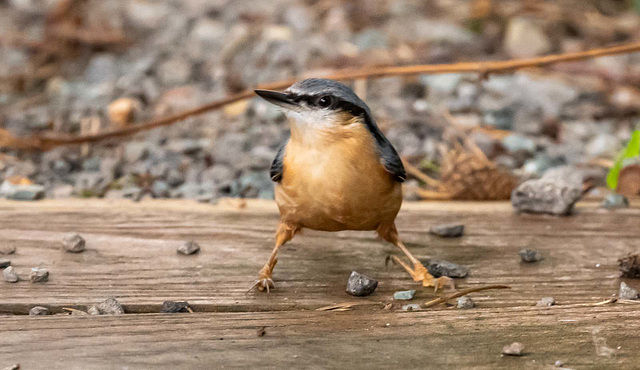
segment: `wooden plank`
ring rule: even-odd
[[[272,206],[233,210],[182,202],[153,202],[109,204],[95,201],[47,204],[0,203],[0,245],[16,245],[17,253],[10,257],[18,272],[25,277],[31,267],[42,265],[50,269],[50,281],[44,284],[5,284],[0,292],[0,310],[14,309],[16,305],[89,305],[113,295],[128,305],[159,305],[165,300],[188,300],[193,303],[215,306],[218,310],[241,311],[320,307],[345,300],[344,285],[352,269],[376,277],[380,282],[377,292],[366,299],[375,302],[388,301],[393,291],[418,287],[397,267],[384,265],[386,255],[398,253],[392,246],[377,240],[368,232],[323,233],[306,231],[283,248],[274,276],[278,287],[267,301],[263,294],[245,294],[271,250],[277,214]],[[459,283],[460,288],[486,284],[510,284],[512,291],[488,292],[477,299],[485,307],[533,305],[542,296],[554,296],[561,303],[576,303],[608,298],[618,290],[617,258],[638,249],[640,210],[631,209],[620,212],[603,212],[593,207],[583,209],[578,216],[569,218],[518,216],[502,204],[466,205],[471,212],[449,211],[429,204],[401,212],[398,222],[403,239],[416,255],[442,258],[469,266],[471,275]],[[441,239],[427,234],[432,224],[454,221],[466,223],[466,236],[458,239]],[[77,255],[61,252],[59,243],[65,232],[77,231],[87,239],[88,251]],[[542,251],[546,260],[534,265],[521,265],[517,253],[522,247]],[[204,247],[199,255],[185,257],[176,254],[175,248],[189,238],[197,241]],[[421,298],[433,296],[430,291],[421,291]]]
[[[20,362],[25,368],[71,368],[282,367],[313,368],[336,367],[468,367],[485,368],[546,367],[561,359],[571,366],[634,368],[639,361],[640,305],[589,305],[616,295],[620,282],[616,259],[640,249],[640,208],[608,212],[588,203],[581,205],[576,216],[564,218],[516,215],[508,203],[406,203],[397,220],[401,235],[415,255],[441,258],[469,266],[470,276],[457,282],[460,288],[489,284],[508,284],[513,288],[506,291],[486,291],[473,295],[477,309],[461,311],[440,306],[426,311],[404,313],[392,298],[393,291],[415,288],[419,290],[412,304],[435,298],[433,291],[421,289],[396,266],[384,267],[385,257],[398,251],[365,232],[320,233],[307,230],[282,249],[274,277],[278,288],[269,295],[246,291],[272,249],[277,210],[272,202],[251,201],[242,210],[229,201],[216,206],[180,201],[80,201],[0,202],[0,246],[16,245],[17,253],[8,257],[24,278],[31,267],[42,265],[51,271],[49,283],[1,283],[0,296],[1,329],[0,342],[0,367]],[[117,317],[24,316],[30,307],[43,304],[60,313],[62,307],[84,308],[111,296],[118,297],[129,314]],[[369,297],[356,299],[343,292],[347,277],[353,269],[379,279],[379,288]],[[437,223],[460,222],[467,226],[464,238],[442,239],[427,234],[429,227]],[[59,244],[65,232],[76,231],[86,238],[88,251],[75,255],[62,252]],[[186,300],[193,304],[196,314],[140,314],[158,311],[163,300]],[[501,346],[517,340],[526,344],[529,354],[521,358],[501,358]],[[596,356],[592,332],[595,327],[610,348],[620,347],[612,357]],[[517,252],[524,247],[539,250],[546,258],[537,264],[520,264]],[[200,255],[177,256],[176,247],[191,238],[203,246]],[[358,303],[349,312],[318,312],[314,309],[342,302]],[[537,299],[552,295],[559,305],[549,308],[533,308]],[[256,329],[267,326],[265,337],[257,337]],[[391,310],[381,309],[386,303],[394,303]],[[638,282],[626,280],[631,286],[640,289]]]
[[[585,308],[558,307],[540,308],[449,310],[417,312],[394,312],[375,310],[340,312],[293,311],[289,312],[218,313],[125,315],[116,317],[59,316],[45,317],[3,317],[0,353],[2,366],[20,362],[23,368],[71,369],[229,368],[550,368],[558,360],[564,361],[569,368],[637,368],[640,355],[638,349],[640,338],[640,305],[627,306],[615,305]],[[501,357],[501,347],[515,341],[525,344],[525,357]],[[612,357],[597,356],[593,335],[594,329],[599,330],[597,339],[616,351]],[[265,326],[265,336],[259,337],[256,331]]]

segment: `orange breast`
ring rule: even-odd
[[[276,185],[276,201],[279,207],[282,221],[299,227],[327,231],[350,230],[375,230],[380,223],[392,223],[400,208],[402,200],[401,187],[384,168],[380,161],[372,136],[363,125],[358,124],[346,131],[316,138],[311,142],[300,140],[293,133],[284,156],[284,169],[282,181]]]

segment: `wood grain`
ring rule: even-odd
[[[128,368],[277,367],[317,368],[336,367],[373,368],[468,367],[484,368],[547,367],[561,359],[571,367],[604,367],[633,368],[640,360],[640,304],[590,305],[616,295],[620,282],[616,260],[630,252],[640,252],[640,208],[612,211],[601,210],[594,204],[581,204],[575,216],[564,218],[516,215],[507,203],[405,203],[397,221],[401,237],[417,256],[441,258],[470,267],[470,277],[456,281],[460,289],[494,283],[511,285],[511,290],[488,291],[472,294],[478,308],[462,311],[441,305],[423,312],[403,312],[391,296],[395,290],[419,289],[413,303],[423,303],[436,297],[432,291],[419,288],[398,266],[384,267],[385,256],[397,253],[392,246],[374,238],[371,232],[324,233],[307,231],[282,248],[274,275],[277,288],[270,296],[253,292],[245,294],[270,252],[278,216],[273,202],[250,201],[246,208],[238,209],[231,200],[215,206],[179,201],[78,201],[0,202],[0,246],[16,245],[16,254],[8,256],[20,275],[27,278],[29,268],[41,265],[51,270],[49,283],[0,283],[0,332],[0,368],[19,362],[26,368],[40,368],[44,360],[49,368]],[[24,315],[33,305],[44,305],[59,313],[63,307],[85,308],[113,295],[124,304],[127,315],[116,317],[87,317],[69,316],[29,317]],[[374,295],[357,299],[344,293],[346,280],[352,269],[376,278],[380,283]],[[466,225],[464,238],[442,239],[428,234],[429,227],[437,223],[460,222]],[[59,248],[63,235],[71,231],[80,233],[87,241],[87,252],[68,255]],[[188,300],[193,306],[195,314],[158,314],[163,300]],[[596,357],[592,334],[595,327],[611,348],[621,347],[613,357]],[[528,355],[520,358],[501,358],[501,346],[517,340],[526,344]],[[545,258],[541,263],[523,265],[519,262],[518,251],[524,247],[539,250]],[[203,249],[195,256],[179,256],[175,250],[185,240],[196,240]],[[343,302],[358,303],[347,312],[318,312],[314,309]],[[557,307],[535,308],[536,300],[549,296],[556,298]],[[266,336],[258,337],[255,330],[266,325]],[[640,288],[638,281],[625,280],[631,287]],[[390,311],[381,308],[387,303],[394,303]]]

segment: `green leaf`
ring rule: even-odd
[[[607,184],[610,189],[615,190],[618,184],[619,174],[622,168],[624,160],[635,157],[640,156],[640,130],[635,130],[627,146],[617,157],[614,164],[611,168],[607,176]]]

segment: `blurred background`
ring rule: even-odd
[[[324,0],[0,0],[0,128],[18,136],[91,134],[135,124],[185,110],[260,84],[312,74],[322,76],[338,68],[496,60],[581,51],[640,39],[640,16],[633,1],[617,0],[500,1],[478,0],[403,1],[395,0],[328,1]],[[627,54],[498,75],[457,74],[371,79],[351,84],[371,108],[382,129],[404,158],[424,174],[440,179],[449,159],[453,137],[469,139],[493,165],[519,181],[540,176],[551,168],[566,165],[590,169],[595,182],[602,186],[607,168],[640,123],[640,54]],[[6,195],[8,188],[27,185],[20,199],[83,197],[182,198],[213,202],[222,197],[274,198],[268,174],[270,163],[289,132],[285,119],[278,109],[255,97],[169,126],[100,143],[61,147],[46,152],[3,149],[0,153],[0,179]],[[419,184],[416,178],[408,183],[406,198],[422,199],[427,195],[410,190]],[[505,195],[513,188],[509,179]]]

